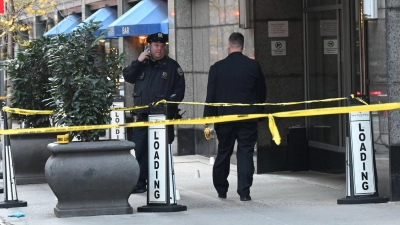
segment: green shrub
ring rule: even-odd
[[[10,83],[9,87],[11,88],[10,99],[10,107],[15,108],[35,110],[52,110],[51,106],[47,106],[45,100],[50,98],[49,87],[49,78],[51,74],[47,64],[46,53],[49,47],[51,41],[50,38],[42,37],[31,42],[23,52],[18,53],[15,59],[11,60],[6,67],[7,72]],[[11,114],[10,119],[15,119],[24,122],[24,128],[47,127],[51,126],[51,115],[27,115]]]
[[[98,36],[94,36],[94,31],[100,28],[100,23],[91,21],[78,28],[77,30],[66,36],[57,42],[52,42],[46,56],[49,60],[49,67],[52,73],[50,80],[51,87],[50,90],[51,95],[50,102],[51,107],[55,108],[54,120],[57,125],[64,126],[97,125],[109,123],[111,119],[110,114],[110,107],[113,102],[113,93],[115,93],[118,80],[122,73],[122,69],[123,55],[119,55],[115,52],[107,54],[98,51],[99,41],[105,38],[105,31]],[[80,131],[70,132],[70,139],[76,136],[83,141],[94,141],[98,140],[102,130],[89,130],[87,131]]]

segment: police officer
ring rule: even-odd
[[[136,61],[135,59],[124,71],[123,74],[125,81],[134,84],[134,90],[133,97],[135,106],[142,106],[165,99],[171,101],[183,101],[185,90],[185,83],[184,74],[180,66],[177,62],[166,55],[166,42],[168,42],[168,36],[160,32],[148,36],[147,41],[150,45],[150,48],[141,53]],[[132,193],[141,193],[146,192],[146,185],[148,177],[148,127],[139,127],[133,129],[133,141],[135,144],[135,154],[140,167],[140,173],[138,182]],[[149,113],[148,109],[134,110],[133,115],[136,121],[148,121],[148,117]],[[177,113],[177,105],[173,105],[176,107],[169,107],[167,118],[171,119],[176,117]],[[174,133],[173,126],[167,126],[168,132],[169,145],[174,141]]]
[[[210,67],[208,80],[206,102],[209,103],[260,103],[265,102],[266,96],[266,88],[265,79],[260,66],[258,62],[242,54],[244,42],[244,38],[242,34],[236,32],[230,35],[228,45],[228,56],[224,59],[217,62]],[[220,123],[214,125],[218,141],[218,153],[213,168],[213,183],[219,198],[226,198],[228,190],[229,184],[227,179],[230,171],[230,158],[233,152],[235,141],[237,141],[237,166],[238,186],[237,191],[241,201],[247,201],[251,200],[250,193],[250,187],[252,186],[254,169],[253,157],[255,144],[257,139],[257,120],[242,120],[244,121]],[[206,106],[204,110],[204,116],[220,116],[227,115],[261,113],[264,108],[255,106],[245,107],[220,107]]]

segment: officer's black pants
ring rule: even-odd
[[[137,189],[146,189],[146,185],[148,176],[148,127],[138,127],[133,129],[133,141],[135,144],[135,155],[137,160],[139,164],[140,170],[139,178],[138,182],[136,186]],[[172,126],[167,126],[169,143],[170,144],[173,142],[174,138],[174,127]]]
[[[257,140],[257,122],[234,122],[230,123],[222,123],[216,124],[215,128],[218,140],[218,153],[213,168],[213,182],[217,192],[223,194],[228,191],[229,183],[227,179],[230,171],[230,159],[234,149],[235,140],[237,140],[237,165],[238,185],[237,192],[240,196],[244,197],[250,194],[250,187],[252,186],[254,169],[253,155],[254,153],[254,147]]]

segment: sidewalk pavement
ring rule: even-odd
[[[345,197],[345,176],[310,172],[284,172],[255,175],[251,193],[252,201],[246,202],[241,202],[236,192],[237,182],[236,166],[232,164],[229,180],[231,186],[229,190],[227,199],[219,199],[212,183],[212,168],[209,158],[194,155],[173,157],[175,162],[176,186],[180,193],[178,204],[187,206],[187,211],[166,213],[138,213],[136,208],[146,204],[146,193],[130,195],[129,202],[134,210],[134,214],[63,218],[57,218],[52,211],[58,201],[47,184],[21,185],[17,186],[19,200],[28,201],[28,207],[0,209],[0,225],[7,224],[20,225],[89,225],[116,224],[121,225],[130,224],[172,224],[177,225],[216,224],[220,225],[237,224],[271,224],[275,225],[310,224],[352,224],[357,225],[400,224],[400,203],[394,202],[375,204],[337,205],[336,200]],[[7,216],[17,212],[25,213],[25,217],[17,218]],[[200,174],[200,178],[195,178],[198,169]],[[0,198],[4,198],[1,193]]]

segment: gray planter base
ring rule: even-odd
[[[54,208],[54,211],[55,215],[59,218],[72,217],[87,216],[108,215],[133,214],[133,208],[129,206],[125,207],[118,207],[98,208],[89,208],[73,209],[67,210],[69,209],[60,209],[57,207]]]
[[[54,209],[55,216],[60,217],[91,216],[102,215],[132,214],[133,210],[128,201],[131,193],[137,182],[140,169],[136,159],[129,151],[134,148],[134,143],[129,141],[121,140],[116,141],[112,140],[108,141],[88,142],[72,142],[68,144],[50,143],[47,148],[51,151],[52,155],[47,161],[45,168],[45,173],[48,184],[59,201]]]
[[[43,134],[30,134],[12,135],[10,136],[13,161],[15,173],[15,179],[17,185],[31,184],[36,184],[47,183],[45,176],[44,169],[47,159],[51,156],[51,152],[47,148],[48,144],[57,141],[57,136],[61,133],[45,133]]]
[[[27,203],[26,201],[12,200],[10,201],[6,201],[0,202],[0,208],[8,208],[23,207],[27,207]]]

